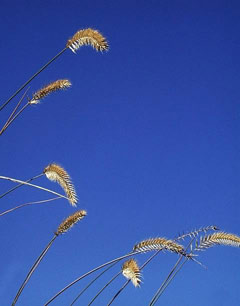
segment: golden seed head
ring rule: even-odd
[[[45,167],[45,168],[43,172],[50,181],[56,181],[63,189],[69,201],[72,206],[76,206],[77,200],[77,194],[76,194],[74,186],[69,175],[64,168],[63,168],[57,164],[53,163]]]
[[[61,80],[58,80],[49,84],[36,92],[33,96],[31,100],[30,99],[29,104],[38,104],[40,100],[44,98],[51,93],[58,90],[65,89],[71,86],[71,82],[69,80],[65,79]]]
[[[79,30],[79,31],[75,33],[73,37],[67,41],[66,47],[67,47],[72,51],[75,53],[80,47],[86,45],[90,45],[97,51],[107,51],[109,47],[108,43],[105,38],[99,31],[89,28],[87,29]]]
[[[134,252],[139,251],[145,252],[155,250],[166,249],[173,252],[181,254],[184,254],[184,250],[183,246],[171,240],[170,240],[163,238],[152,238],[150,239],[144,240],[134,246],[133,250]]]
[[[124,262],[124,263],[122,266],[122,273],[126,278],[131,280],[134,286],[136,287],[140,286],[141,280],[141,275],[139,267],[136,261],[132,258],[128,260]]]
[[[222,232],[218,232],[210,235],[207,235],[203,237],[201,237],[200,242],[196,244],[196,249],[201,250],[202,250],[215,245],[224,245],[236,247],[240,247],[240,237],[236,235],[229,233]]]
[[[56,235],[59,235],[65,233],[79,221],[84,218],[87,214],[88,213],[84,210],[81,210],[76,212],[72,215],[71,215],[67,218],[60,224],[56,233]]]

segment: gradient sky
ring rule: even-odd
[[[28,78],[65,46],[67,40],[78,30],[91,27],[102,32],[110,44],[108,53],[98,53],[90,47],[82,47],[75,56],[69,49],[30,84],[29,95],[54,80],[67,78],[73,83],[72,89],[50,95],[37,106],[27,108],[0,138],[1,157],[0,175],[26,180],[40,173],[51,162],[59,163],[70,173],[79,198],[78,209],[86,209],[89,215],[65,235],[57,239],[23,291],[18,304],[22,306],[42,305],[59,290],[82,274],[102,263],[129,252],[135,243],[147,238],[163,237],[174,238],[180,233],[209,225],[217,225],[221,230],[240,235],[239,147],[240,114],[239,101],[240,59],[240,1],[204,1],[151,0],[145,1],[71,1],[2,1],[0,13],[1,49],[1,104]],[[23,208],[1,217],[0,224],[1,239],[0,266],[0,305],[9,306],[32,264],[47,244],[60,223],[75,211],[65,199]],[[240,306],[240,254],[237,248],[218,246],[201,253],[198,258],[208,269],[204,269],[192,261],[187,263],[161,297],[157,305],[178,306]],[[143,284],[139,290],[129,285],[113,305],[147,305],[177,259],[177,255],[164,252],[143,270]],[[25,186],[0,200],[1,212],[23,203],[51,198],[49,193]],[[86,292],[76,305],[86,305],[102,286],[121,268],[119,264]],[[90,276],[62,294],[52,305],[69,305],[83,287],[91,280]],[[126,280],[121,276],[96,300],[95,305],[105,305]],[[18,95],[0,114],[1,127],[22,95]],[[42,177],[34,183],[62,193],[59,186]],[[0,180],[0,194],[15,185],[8,181]],[[140,265],[151,254],[137,256]]]

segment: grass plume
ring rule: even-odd
[[[64,168],[55,163],[52,163],[45,168],[43,172],[50,181],[56,181],[63,189],[69,201],[72,206],[76,206],[77,200],[77,195],[75,191],[74,185],[72,184],[71,179],[69,175]]]
[[[141,280],[141,275],[139,267],[135,259],[132,258],[128,260],[124,262],[124,263],[122,266],[122,273],[128,280],[129,278],[135,287],[136,287],[140,286]]]
[[[56,91],[66,89],[70,87],[72,85],[70,81],[66,79],[61,79],[50,83],[39,90],[35,93],[33,95],[32,99],[28,102],[30,105],[34,104],[38,104],[40,100],[41,100],[51,93]]]
[[[60,224],[57,231],[54,235],[53,237],[39,256],[31,268],[22,284],[17,293],[12,304],[12,306],[14,306],[15,305],[23,290],[26,285],[30,279],[32,275],[46,254],[55,240],[59,235],[64,233],[68,231],[69,229],[70,228],[86,215],[86,211],[82,210],[68,217],[65,221]]]
[[[199,242],[196,243],[196,247],[195,250],[203,250],[216,245],[223,245],[236,247],[240,247],[240,237],[236,235],[229,233],[222,232],[218,232],[212,234],[201,237]]]
[[[163,238],[153,238],[145,240],[144,240],[134,246],[133,251],[139,251],[146,252],[154,250],[165,249],[179,254],[183,254],[187,255],[184,252],[184,247],[181,245],[177,243],[172,240],[170,240]]]
[[[109,47],[108,43],[105,38],[99,31],[91,29],[92,28],[86,28],[88,29],[79,30],[79,31],[75,33],[73,37],[67,41],[66,47],[68,48],[75,53],[80,47],[86,45],[90,45],[97,51],[107,51]]]
[[[60,224],[56,233],[57,236],[61,234],[65,233],[71,228],[79,221],[84,218],[87,214],[88,213],[84,210],[82,210],[75,212],[75,213],[67,218]]]

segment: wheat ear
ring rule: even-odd
[[[77,195],[75,191],[74,185],[72,184],[71,179],[69,175],[64,168],[55,163],[52,163],[45,168],[43,172],[50,181],[56,181],[63,189],[69,201],[72,206],[76,206],[77,200]]]
[[[86,45],[90,45],[97,51],[107,51],[109,47],[109,46],[105,38],[99,31],[89,28],[85,29],[83,29],[76,32],[72,38],[67,41],[66,47],[68,48],[75,53],[80,47]]]
[[[196,246],[195,250],[203,250],[216,245],[223,245],[236,247],[240,247],[240,237],[236,235],[229,233],[222,232],[218,232],[210,235],[208,235],[201,237],[199,242],[200,243],[196,242]]]

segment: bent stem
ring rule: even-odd
[[[16,95],[23,89],[38,75],[45,69],[55,60],[65,52],[68,48],[69,47],[66,47],[62,50],[49,61],[41,68],[28,80],[17,90],[16,91],[8,100],[1,105],[0,110],[1,111]]]
[[[10,181],[23,184],[26,185],[42,190],[43,190],[56,195],[58,196],[66,199],[69,200],[67,197],[58,193],[43,187],[36,185],[32,184],[16,179],[8,177],[2,176],[0,176],[0,179],[10,180]]]
[[[125,288],[131,281],[130,279],[128,280],[124,283],[124,284],[119,290],[113,297],[107,305],[108,306],[112,304],[113,302]],[[143,269],[154,257],[158,255],[161,250],[162,252],[162,249],[159,250],[148,259],[140,268],[140,270],[144,270]]]
[[[4,131],[6,126],[12,118],[16,112],[25,96],[26,96],[26,94],[29,89],[29,87],[24,93],[20,100],[19,101],[11,114],[5,124],[0,132],[0,136]]]
[[[103,288],[102,286],[102,288],[94,297],[90,302],[88,305],[89,306],[93,303],[96,299],[104,290],[105,289],[121,274],[121,271],[120,271],[114,276],[113,277]]]
[[[170,271],[168,275],[161,285],[160,287],[155,294],[150,302],[149,306],[153,306],[157,301],[163,292],[167,287],[170,282],[173,278],[176,274],[177,273],[174,273],[178,266],[180,264],[183,257],[183,254],[181,254],[171,271]],[[184,251],[186,253],[188,248],[192,243],[194,239],[195,241],[195,237],[193,237],[186,247]],[[186,257],[186,261],[188,258],[189,257]],[[171,278],[172,274],[174,276]],[[184,263],[186,262],[185,260]],[[178,272],[180,269],[177,271]],[[181,266],[182,268],[182,265]],[[169,280],[170,278],[170,281]]]
[[[38,204],[42,204],[48,202],[56,200],[62,198],[60,197],[56,197],[54,198],[53,198],[45,200],[38,201],[26,203],[20,205],[5,211],[1,213],[0,212],[0,217],[15,210],[22,208],[26,206]]]
[[[82,275],[70,283],[65,287],[62,289],[57,293],[49,300],[43,305],[46,306],[48,305],[54,300],[61,294],[75,284],[82,279],[96,271],[106,266],[119,261],[125,258],[142,253],[144,252],[142,251],[138,251],[136,252],[132,252],[117,258],[103,264],[93,269]]]
[[[78,295],[73,301],[70,306],[74,305],[74,304],[87,289],[99,278],[106,272],[110,269],[115,265],[119,262],[118,261],[114,263],[108,267],[94,278],[91,282],[89,282],[85,288],[81,290],[81,291]]]
[[[30,105],[28,101],[11,119],[8,119],[8,120],[4,126],[0,133],[0,135],[3,134],[3,133],[10,125],[23,111],[25,108],[26,110],[26,107]]]
[[[58,236],[55,234],[54,236],[45,248],[37,259],[27,275],[21,286],[18,291],[16,295],[12,304],[12,306],[14,306],[16,303],[24,288],[29,280],[31,276],[38,266],[43,258],[46,254],[49,249],[55,240]]]
[[[12,188],[6,192],[1,195],[0,194],[0,199],[2,198],[13,191],[20,187],[24,185],[25,184],[21,183],[16,186]],[[44,175],[44,173],[40,173],[42,174],[35,176],[31,178],[24,182],[28,183],[33,180],[38,178]]]

